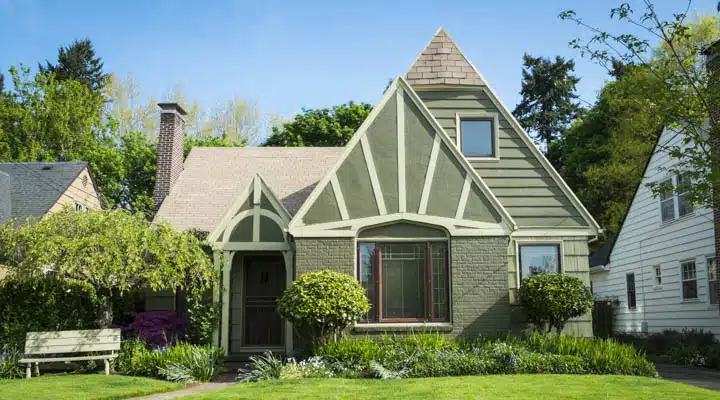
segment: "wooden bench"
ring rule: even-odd
[[[90,360],[105,360],[105,374],[110,375],[110,361],[118,356],[121,345],[121,334],[120,329],[99,329],[94,330],[57,331],[53,332],[28,332],[26,336],[24,358],[20,360],[20,364],[26,364],[26,377],[31,378],[31,367],[35,363],[36,372],[39,376],[39,363],[50,362],[64,362]],[[86,353],[94,353],[90,356]]]

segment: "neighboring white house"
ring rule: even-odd
[[[665,129],[658,142],[645,170],[642,181],[637,190],[614,243],[609,243],[591,258],[591,277],[593,293],[596,297],[617,300],[614,313],[614,330],[624,332],[660,332],[666,329],[680,330],[687,328],[709,330],[720,337],[720,314],[715,287],[718,283],[714,266],[715,258],[713,213],[711,209],[702,208],[693,209],[682,194],[673,194],[654,196],[647,184],[668,182],[681,187],[688,180],[667,171],[676,161],[661,149],[662,145],[676,145],[681,143],[681,136]]]

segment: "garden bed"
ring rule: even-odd
[[[12,380],[0,380],[0,399],[21,399],[25,400],[46,399],[68,399],[98,400],[123,399],[157,393],[162,393],[181,389],[184,385],[176,383],[146,378],[117,375],[58,375],[56,376],[42,376],[37,378]]]

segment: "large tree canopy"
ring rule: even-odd
[[[265,141],[265,146],[288,146],[292,147],[315,146],[344,146],[354,134],[371,111],[372,106],[366,103],[350,103],[323,109],[303,109],[302,113],[295,116],[293,120],[284,124],[280,127],[273,127],[273,134]]]
[[[60,81],[73,80],[85,84],[92,92],[101,92],[107,83],[108,75],[103,72],[103,63],[100,57],[96,57],[94,47],[89,39],[76,40],[69,46],[60,47],[58,50],[57,65],[46,60],[46,65],[39,64],[39,70],[44,74],[54,74],[56,79]]]

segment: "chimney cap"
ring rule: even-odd
[[[184,116],[188,114],[186,112],[178,103],[174,102],[164,102],[156,104],[161,108],[162,112],[177,112],[182,116]]]

